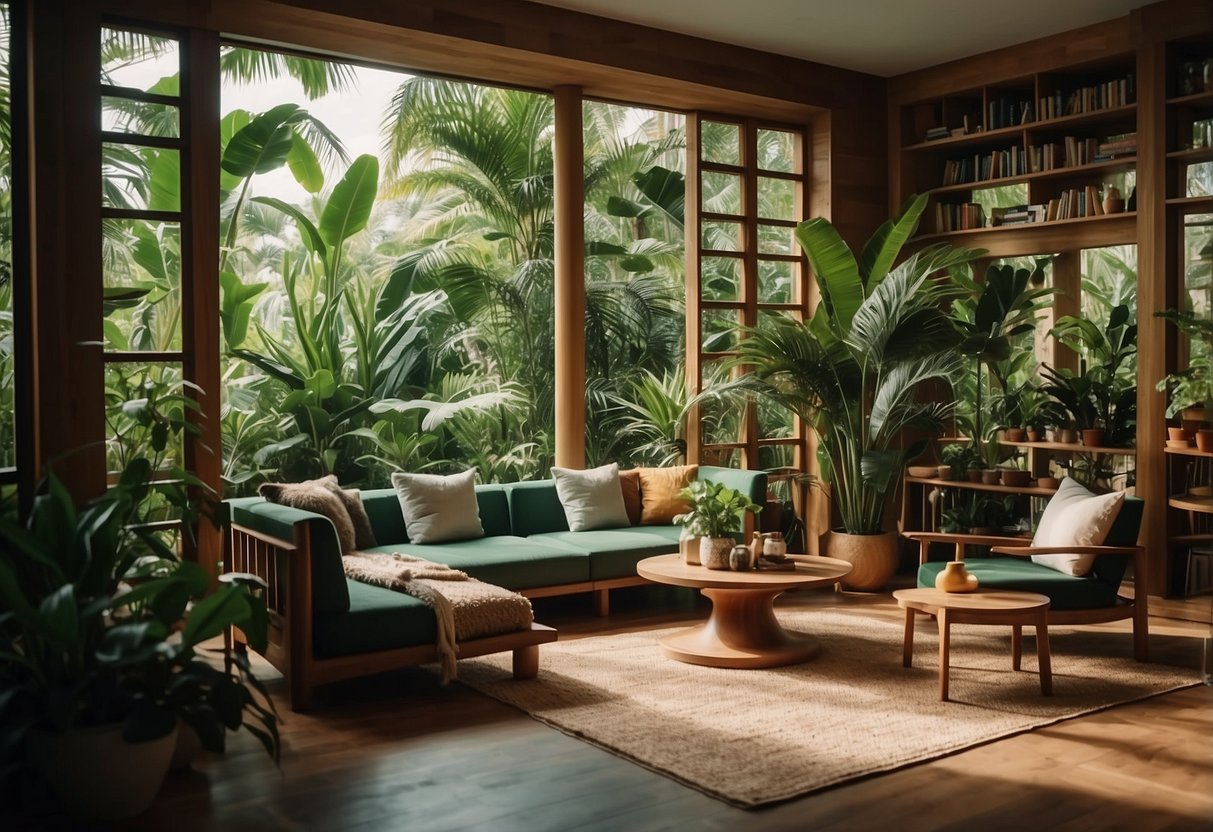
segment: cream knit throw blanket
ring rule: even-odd
[[[345,574],[351,579],[405,593],[422,600],[434,610],[437,621],[437,650],[440,658],[443,683],[455,679],[458,642],[529,628],[534,620],[529,600],[521,595],[491,584],[484,583],[446,565],[403,554],[356,553],[342,557]]]

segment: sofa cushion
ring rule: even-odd
[[[581,532],[554,532],[534,535],[529,538],[587,554],[589,559],[589,572],[591,580],[601,580],[636,576],[636,563],[646,557],[678,551],[677,539],[672,540],[660,534],[650,534],[645,527],[636,529],[604,530]]]
[[[313,638],[314,652],[317,657],[335,657],[426,644],[434,644],[437,637],[436,620],[432,609],[422,601],[406,594],[348,579],[347,590],[350,601],[349,611],[342,613],[318,613],[313,620]]]
[[[594,469],[583,470],[555,467],[551,469],[556,489],[570,530],[575,532],[626,527],[630,524],[621,489],[618,464],[611,463]]]
[[[1117,517],[1125,498],[1124,492],[1096,495],[1068,476],[1062,482],[1056,493],[1049,501],[1040,519],[1032,544],[1039,547],[1080,546],[1097,546],[1103,544]],[[1093,567],[1097,556],[1089,554],[1051,554],[1031,556],[1033,562],[1073,576],[1085,576]]]
[[[621,492],[630,525],[637,526],[641,524],[642,514],[642,504],[640,486],[640,476],[638,467],[620,471],[620,480]]]
[[[641,525],[669,525],[676,515],[689,511],[689,502],[679,495],[683,489],[697,478],[699,465],[688,465],[664,468],[639,468],[641,486],[642,514]]]
[[[432,545],[410,543],[380,546],[371,551],[381,553],[403,553],[446,564],[482,581],[515,590],[584,582],[590,580],[590,561],[586,552],[573,550],[536,540],[511,536],[495,536],[474,540]]]
[[[394,489],[375,489],[362,492],[363,501],[379,545],[396,542],[407,543],[409,539],[400,504]],[[499,484],[477,485],[475,491],[482,526],[486,536],[511,534],[509,511],[505,487]]]
[[[479,538],[485,535],[479,516],[474,484],[475,468],[463,472],[447,476],[398,472],[391,474],[391,482],[398,495],[410,541],[419,544],[432,544]]]
[[[1027,558],[1007,557],[965,559],[967,569],[979,579],[981,588],[1040,593],[1050,598],[1052,610],[1089,609],[1110,606],[1116,602],[1116,591],[1104,582],[1093,578],[1073,576],[1033,562]],[[929,562],[920,566],[918,572],[918,587],[934,587],[936,577],[946,564],[945,562]]]
[[[336,495],[322,481],[310,480],[298,483],[263,483],[258,490],[259,494],[270,502],[321,515],[329,520],[333,525],[342,555],[356,550],[356,535],[354,526],[341,498]]]
[[[376,538],[364,505],[360,489],[343,489],[339,484],[336,475],[330,475],[315,481],[336,496],[346,510],[354,532],[356,550],[363,550],[371,548],[377,545]]]
[[[308,522],[312,552],[312,586],[313,608],[317,613],[341,613],[349,609],[350,601],[334,527],[326,518],[286,506],[270,502],[260,497],[227,499],[232,522],[285,541],[293,541],[295,523]]]
[[[506,486],[509,502],[512,533],[518,536],[527,537],[534,534],[557,531],[568,531],[569,527],[553,479],[536,481],[512,483]]]

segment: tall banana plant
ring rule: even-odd
[[[894,266],[928,202],[925,195],[914,198],[897,218],[884,222],[856,257],[827,219],[815,218],[799,224],[795,234],[811,265],[820,293],[820,304],[805,323],[781,317],[771,325],[747,331],[731,363],[751,372],[709,395],[742,391],[763,397],[794,412],[818,434],[822,478],[831,484],[831,494],[844,530],[851,534],[879,534],[883,529],[886,502],[906,462],[924,450],[925,440],[903,445],[904,430],[940,431],[950,406],[940,402],[920,401],[916,393],[925,382],[949,379],[961,366],[957,346],[961,338],[941,305],[958,291],[953,281],[935,275],[979,257],[983,252],[936,245],[923,248]]]

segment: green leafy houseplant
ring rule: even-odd
[[[1154,314],[1170,322],[1193,342],[1203,346],[1203,352],[1193,350],[1186,368],[1166,376],[1157,384],[1157,389],[1168,393],[1167,418],[1174,417],[1189,409],[1213,410],[1213,364],[1210,357],[1213,353],[1213,322],[1193,312],[1170,309]]]
[[[681,491],[679,497],[689,502],[690,510],[673,518],[674,522],[685,527],[691,535],[713,539],[724,539],[741,530],[744,522],[744,516],[747,512],[756,514],[762,509],[745,494],[717,483],[697,479]]]
[[[207,574],[199,565],[179,560],[157,531],[142,524],[141,508],[153,492],[179,509],[186,529],[203,508],[186,490],[199,488],[201,483],[180,471],[172,473],[179,482],[154,482],[152,466],[143,457],[128,463],[115,487],[78,511],[71,496],[52,475],[23,525],[8,517],[0,518],[0,644],[0,758],[8,769],[18,761],[27,738],[79,735],[98,726],[121,726],[122,739],[135,746],[175,733],[179,721],[193,728],[206,749],[222,752],[227,731],[243,727],[255,735],[276,760],[279,749],[275,708],[243,657],[227,657],[220,669],[197,655],[198,644],[222,634],[228,626],[239,626],[254,646],[264,646],[268,616],[263,602],[242,586],[226,585],[209,594]],[[53,772],[49,778],[67,803],[63,788]],[[112,772],[94,772],[102,779]],[[90,807],[75,807],[87,815]]]
[[[883,530],[886,499],[908,461],[925,450],[926,440],[901,448],[902,431],[912,428],[938,434],[950,409],[947,404],[917,400],[916,394],[924,382],[949,379],[958,369],[958,333],[939,305],[956,290],[950,281],[933,279],[933,274],[976,259],[982,252],[937,245],[923,248],[893,267],[901,249],[913,232],[928,201],[925,195],[913,199],[901,215],[878,228],[857,259],[828,220],[817,218],[799,224],[796,235],[810,262],[822,300],[807,322],[778,317],[765,327],[749,330],[739,344],[734,364],[753,370],[744,377],[708,394],[721,395],[742,391],[764,397],[794,412],[817,432],[822,478],[831,484],[831,495],[846,533],[875,535]]]

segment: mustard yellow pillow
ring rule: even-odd
[[[642,507],[641,516],[641,525],[668,525],[672,523],[675,516],[687,512],[690,507],[688,502],[678,496],[682,489],[697,478],[698,464],[665,468],[639,468]]]
[[[640,468],[626,469],[619,472],[620,484],[626,512],[631,526],[641,525],[642,515],[642,506],[640,476]]]

